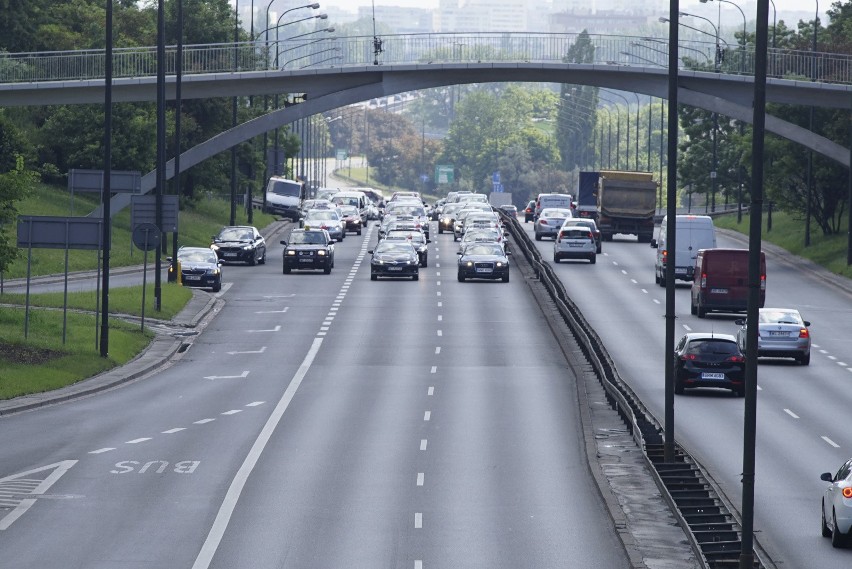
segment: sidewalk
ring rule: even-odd
[[[0,400],[0,416],[66,401],[93,394],[142,377],[161,370],[172,364],[190,345],[193,337],[197,336],[225,305],[225,300],[217,295],[194,289],[192,297],[182,311],[169,321],[146,318],[146,325],[157,333],[153,341],[135,358],[126,364],[60,389],[42,393],[27,395],[8,400]],[[290,222],[278,221],[260,230],[266,240],[270,240],[287,227]],[[36,278],[43,282],[61,281],[64,276],[49,275]],[[123,267],[115,270],[124,273],[136,271],[141,272],[143,267],[139,265],[135,267]],[[92,278],[95,271],[74,273],[75,278]]]

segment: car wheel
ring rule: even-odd
[[[443,234],[443,229],[439,224],[438,232],[439,234]]]
[[[706,317],[706,309],[701,306],[702,305],[697,305],[696,308],[696,314],[698,318],[702,319]]]
[[[674,386],[674,393],[678,395],[683,395],[684,393],[684,387],[683,383],[675,379]]]
[[[419,279],[419,273],[418,275],[417,273],[413,275],[412,278],[413,281],[418,281]]]
[[[266,264],[266,251],[264,250],[263,254],[259,262],[264,265]]]
[[[510,279],[509,274],[510,273],[506,273],[502,278],[502,282],[507,283],[508,283]]]
[[[285,266],[283,268],[283,274],[289,274],[291,273],[291,269],[289,267]]]
[[[253,252],[248,264],[251,266],[255,266],[257,263],[257,258],[255,253]]]
[[[428,256],[424,256],[421,266],[421,267],[425,268],[428,267]]]
[[[801,365],[805,365],[805,366],[809,365],[810,361],[810,352],[805,355],[798,358],[798,363]]]
[[[690,311],[692,315],[696,315],[697,314],[697,310],[695,304],[691,303],[690,307]]]
[[[540,241],[542,240],[542,236],[538,233],[535,233],[535,239],[536,241]]]
[[[370,277],[372,281],[377,281],[378,275],[373,273],[371,273]]]
[[[458,274],[457,278],[458,282],[464,282],[465,280],[465,278],[462,273],[458,273]]]
[[[458,241],[459,239],[459,238],[454,232],[454,242]]]
[[[212,288],[212,290],[215,294],[216,293],[221,291],[222,284],[221,286],[221,280],[217,282],[216,282]]]
[[[359,226],[359,228],[356,232],[356,234],[360,236],[361,234],[362,236],[362,230]]]
[[[555,263],[559,263],[561,258],[554,254],[553,258],[553,262]]]
[[[601,254],[602,252],[602,246],[598,245],[596,249],[596,254]]]
[[[828,526],[826,522],[824,506],[824,500],[821,504],[821,532],[823,537],[831,537],[832,533],[831,529]]]
[[[596,255],[592,255],[589,259],[590,264],[596,264]]]
[[[833,508],[832,513],[832,523],[833,521],[831,536],[831,543],[834,548],[841,548],[846,546],[847,540],[845,536],[839,532],[836,519],[836,513]]]

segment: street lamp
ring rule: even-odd
[[[266,30],[257,36],[266,33],[265,40],[265,46],[268,52],[268,47],[269,39],[268,35],[269,29],[269,12],[272,5],[277,0],[270,0],[267,6],[265,21]],[[278,19],[278,21],[286,14],[296,10],[309,8],[310,9],[319,9],[321,5],[317,2],[295,7],[284,11]],[[257,38],[252,37],[254,42]]]
[[[626,145],[626,167],[629,171],[630,165],[629,155],[630,153],[630,123],[629,102],[626,97],[617,92],[607,89],[599,88],[599,92],[604,91],[614,96],[620,97],[625,103],[626,123],[627,138]]]
[[[741,54],[740,71],[743,72],[744,70],[745,54],[745,49],[747,40],[746,23],[746,17],[742,9],[735,3],[730,0],[714,0],[721,3],[722,2],[733,5],[735,7],[739,10],[742,16],[743,20],[743,29],[741,50]],[[706,3],[713,0],[698,0],[702,3]]]

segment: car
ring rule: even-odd
[[[534,216],[533,220],[537,221],[541,215],[544,209],[550,208],[567,209],[571,209],[573,200],[571,195],[567,194],[551,193],[539,193],[535,201],[534,212]]]
[[[395,229],[388,232],[385,236],[385,240],[404,240],[409,242],[414,246],[417,251],[420,264],[423,268],[428,267],[428,244],[430,241],[421,230],[397,230]]]
[[[803,320],[798,310],[790,308],[760,308],[758,312],[758,330],[757,357],[766,357],[792,358],[802,365],[809,365],[811,347],[810,322]],[[746,352],[746,345],[747,323],[746,319],[736,319],[735,324],[742,326],[737,333],[737,340],[741,350]]]
[[[499,205],[499,209],[505,212],[509,217],[517,218],[518,214],[517,207],[511,204],[505,204],[500,206]]]
[[[353,205],[343,205],[338,207],[342,215],[345,225],[346,232],[354,232],[358,235],[362,235],[363,220],[357,207]]]
[[[374,249],[367,251],[371,256],[370,264],[371,268],[371,280],[376,281],[379,276],[386,277],[409,277],[416,282],[419,278],[419,270],[420,260],[414,246],[406,240],[385,240],[379,242]]]
[[[580,226],[587,227],[592,233],[595,239],[596,247],[596,254],[602,254],[602,242],[601,233],[593,219],[585,218],[568,218],[563,224],[562,228],[569,226]]]
[[[438,231],[440,235],[445,231],[449,231],[452,232],[454,226],[456,213],[465,207],[462,204],[454,202],[451,203],[446,203],[442,208],[438,223]]]
[[[736,336],[711,332],[691,332],[682,336],[674,350],[674,393],[679,395],[684,393],[685,388],[696,388],[705,387],[729,389],[737,396],[745,396],[745,358],[737,343]]]
[[[524,222],[527,223],[534,220],[535,214],[535,200],[530,200],[524,209]]]
[[[419,224],[421,230],[429,237],[429,218],[423,204],[409,197],[398,197],[396,200],[389,202],[385,210],[385,218],[396,216],[411,217]]]
[[[506,245],[505,237],[502,230],[491,227],[486,228],[471,228],[467,230],[461,239],[458,250],[461,251],[468,245],[472,243],[498,243],[505,251]]]
[[[690,313],[704,319],[709,311],[724,312],[747,312],[749,289],[749,249],[710,248],[710,249],[700,249],[696,255],[693,273],[694,277],[691,289]],[[767,278],[765,254],[761,250],[759,262],[759,308],[763,307],[765,302]]]
[[[302,225],[303,229],[324,229],[328,231],[331,237],[336,240],[341,241],[345,238],[346,233],[345,228],[345,223],[336,209],[311,209],[305,215]]]
[[[852,501],[852,458],[849,458],[833,476],[830,472],[821,473],[820,479],[831,484],[825,489],[821,503],[821,533],[823,537],[830,537],[832,546],[837,548],[847,546],[852,540]]]
[[[503,282],[509,282],[510,276],[508,254],[499,243],[472,243],[459,252],[457,279],[462,282],[469,278],[499,280]]]
[[[563,259],[587,259],[591,265],[596,263],[597,245],[592,231],[587,227],[578,225],[574,226],[562,226],[554,242],[553,253],[553,262],[558,263]]]
[[[284,246],[283,257],[283,273],[288,274],[293,270],[323,270],[324,274],[329,274],[334,266],[334,241],[326,229],[293,229],[287,239],[279,241]]]
[[[166,261],[170,262],[169,272],[176,271],[179,266],[180,283],[185,286],[204,288],[208,288],[215,292],[219,292],[222,287],[222,272],[221,268],[222,262],[212,248],[183,246],[178,249],[177,256],[177,263],[172,263],[172,258],[168,257]]]
[[[216,235],[212,237],[212,243],[210,247],[216,254],[219,259],[225,262],[243,262],[253,266],[257,264],[266,264],[266,244],[264,238],[254,226],[226,226]]]
[[[534,224],[534,235],[536,240],[539,241],[546,237],[556,238],[565,220],[572,217],[572,213],[570,209],[566,208],[544,208],[537,217]]]
[[[475,202],[473,203],[467,202],[462,209],[455,214],[455,220],[453,225],[454,241],[459,240],[463,235],[465,228],[465,220],[470,214],[486,212],[490,213],[494,210],[486,203]]]

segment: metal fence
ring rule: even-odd
[[[579,34],[531,33],[425,33],[381,36],[382,52],[376,55],[372,36],[333,37],[308,41],[276,40],[218,44],[189,45],[184,47],[183,68],[184,74],[200,74],[268,70],[366,66],[375,64],[506,63],[561,63],[571,47],[578,42]],[[104,50],[78,50],[8,54],[0,52],[0,84],[54,81],[95,80],[104,78]],[[852,83],[852,56],[845,54],[776,49],[770,49],[768,56],[768,77],[797,78],[832,83]],[[666,68],[668,64],[668,42],[666,38],[604,35],[587,35],[593,64]],[[686,41],[679,44],[679,68],[733,74],[754,75],[754,46],[727,46],[718,50],[713,42]],[[136,48],[115,48],[114,53],[114,78],[150,77],[156,75],[156,47]],[[165,61],[167,75],[175,74],[176,46],[167,46]]]

